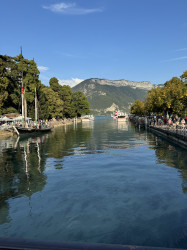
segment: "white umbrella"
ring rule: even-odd
[[[12,119],[5,116],[0,120],[3,121],[14,121]]]
[[[13,119],[15,121],[22,121],[23,117],[21,116],[19,116]],[[27,121],[32,119],[28,117],[27,117],[24,119]]]

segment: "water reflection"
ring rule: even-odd
[[[57,128],[51,133],[41,136],[0,142],[0,232],[2,236],[46,239],[72,241],[81,241],[128,244],[150,245],[155,246],[187,246],[186,237],[181,233],[186,223],[185,217],[187,209],[186,203],[187,181],[186,151],[162,138],[154,135],[143,129],[137,129],[128,123],[118,123],[111,119],[98,118],[92,123],[81,123]],[[22,211],[27,217],[27,229],[24,233],[24,221],[20,220]]]
[[[81,124],[83,129],[93,129],[94,127],[94,121],[90,121],[88,122],[82,122]]]
[[[129,126],[128,122],[117,122],[116,120],[117,124],[118,130],[121,130],[128,131],[128,126],[129,128],[128,124]]]
[[[46,183],[46,175],[43,173],[45,168],[45,160],[41,161],[40,150],[42,140],[44,143],[45,137],[31,139],[33,138],[22,140],[19,138],[12,138],[8,140],[1,141],[1,150],[0,153],[1,155],[0,162],[0,210],[1,218],[0,223],[7,222],[8,218],[8,214],[9,206],[7,202],[8,198],[14,198],[24,196],[31,197],[33,193],[40,191],[43,189]],[[6,145],[4,148],[2,145]]]

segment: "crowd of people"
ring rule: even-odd
[[[148,125],[159,126],[167,125],[170,129],[172,127],[176,129],[179,128],[185,129],[187,122],[187,116],[184,117],[186,118],[179,117],[177,118],[173,116],[169,117],[169,118],[161,116],[155,116],[153,117],[149,117],[148,120]]]

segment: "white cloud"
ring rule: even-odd
[[[43,66],[38,66],[38,70],[41,71],[46,71],[50,68]]]
[[[59,80],[59,84],[64,85],[69,85],[70,87],[74,87],[75,86],[81,82],[84,81],[83,79],[73,78],[70,80],[63,80],[57,79]]]
[[[81,8],[77,7],[75,3],[63,3],[64,2],[60,3],[54,4],[47,6],[43,6],[44,9],[47,9],[53,12],[57,13],[73,15],[80,15],[92,13],[97,12],[102,12],[102,9],[100,8],[91,9]]]
[[[162,61],[163,62],[168,62],[182,60],[187,59],[187,56],[183,56],[183,57],[174,58]]]
[[[187,50],[187,48],[184,48],[176,50],[177,52],[182,51],[183,51]]]

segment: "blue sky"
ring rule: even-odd
[[[155,84],[163,83],[175,76],[180,76],[187,68],[187,0],[71,0],[0,0],[1,24],[0,54],[4,55],[15,56],[20,53],[20,47],[22,44],[24,57],[30,59],[34,58],[40,70],[40,78],[43,84],[48,85],[50,77],[57,77],[62,83],[71,85],[79,82],[79,79],[98,78],[104,78],[112,80],[124,79],[135,81],[149,81]]]

